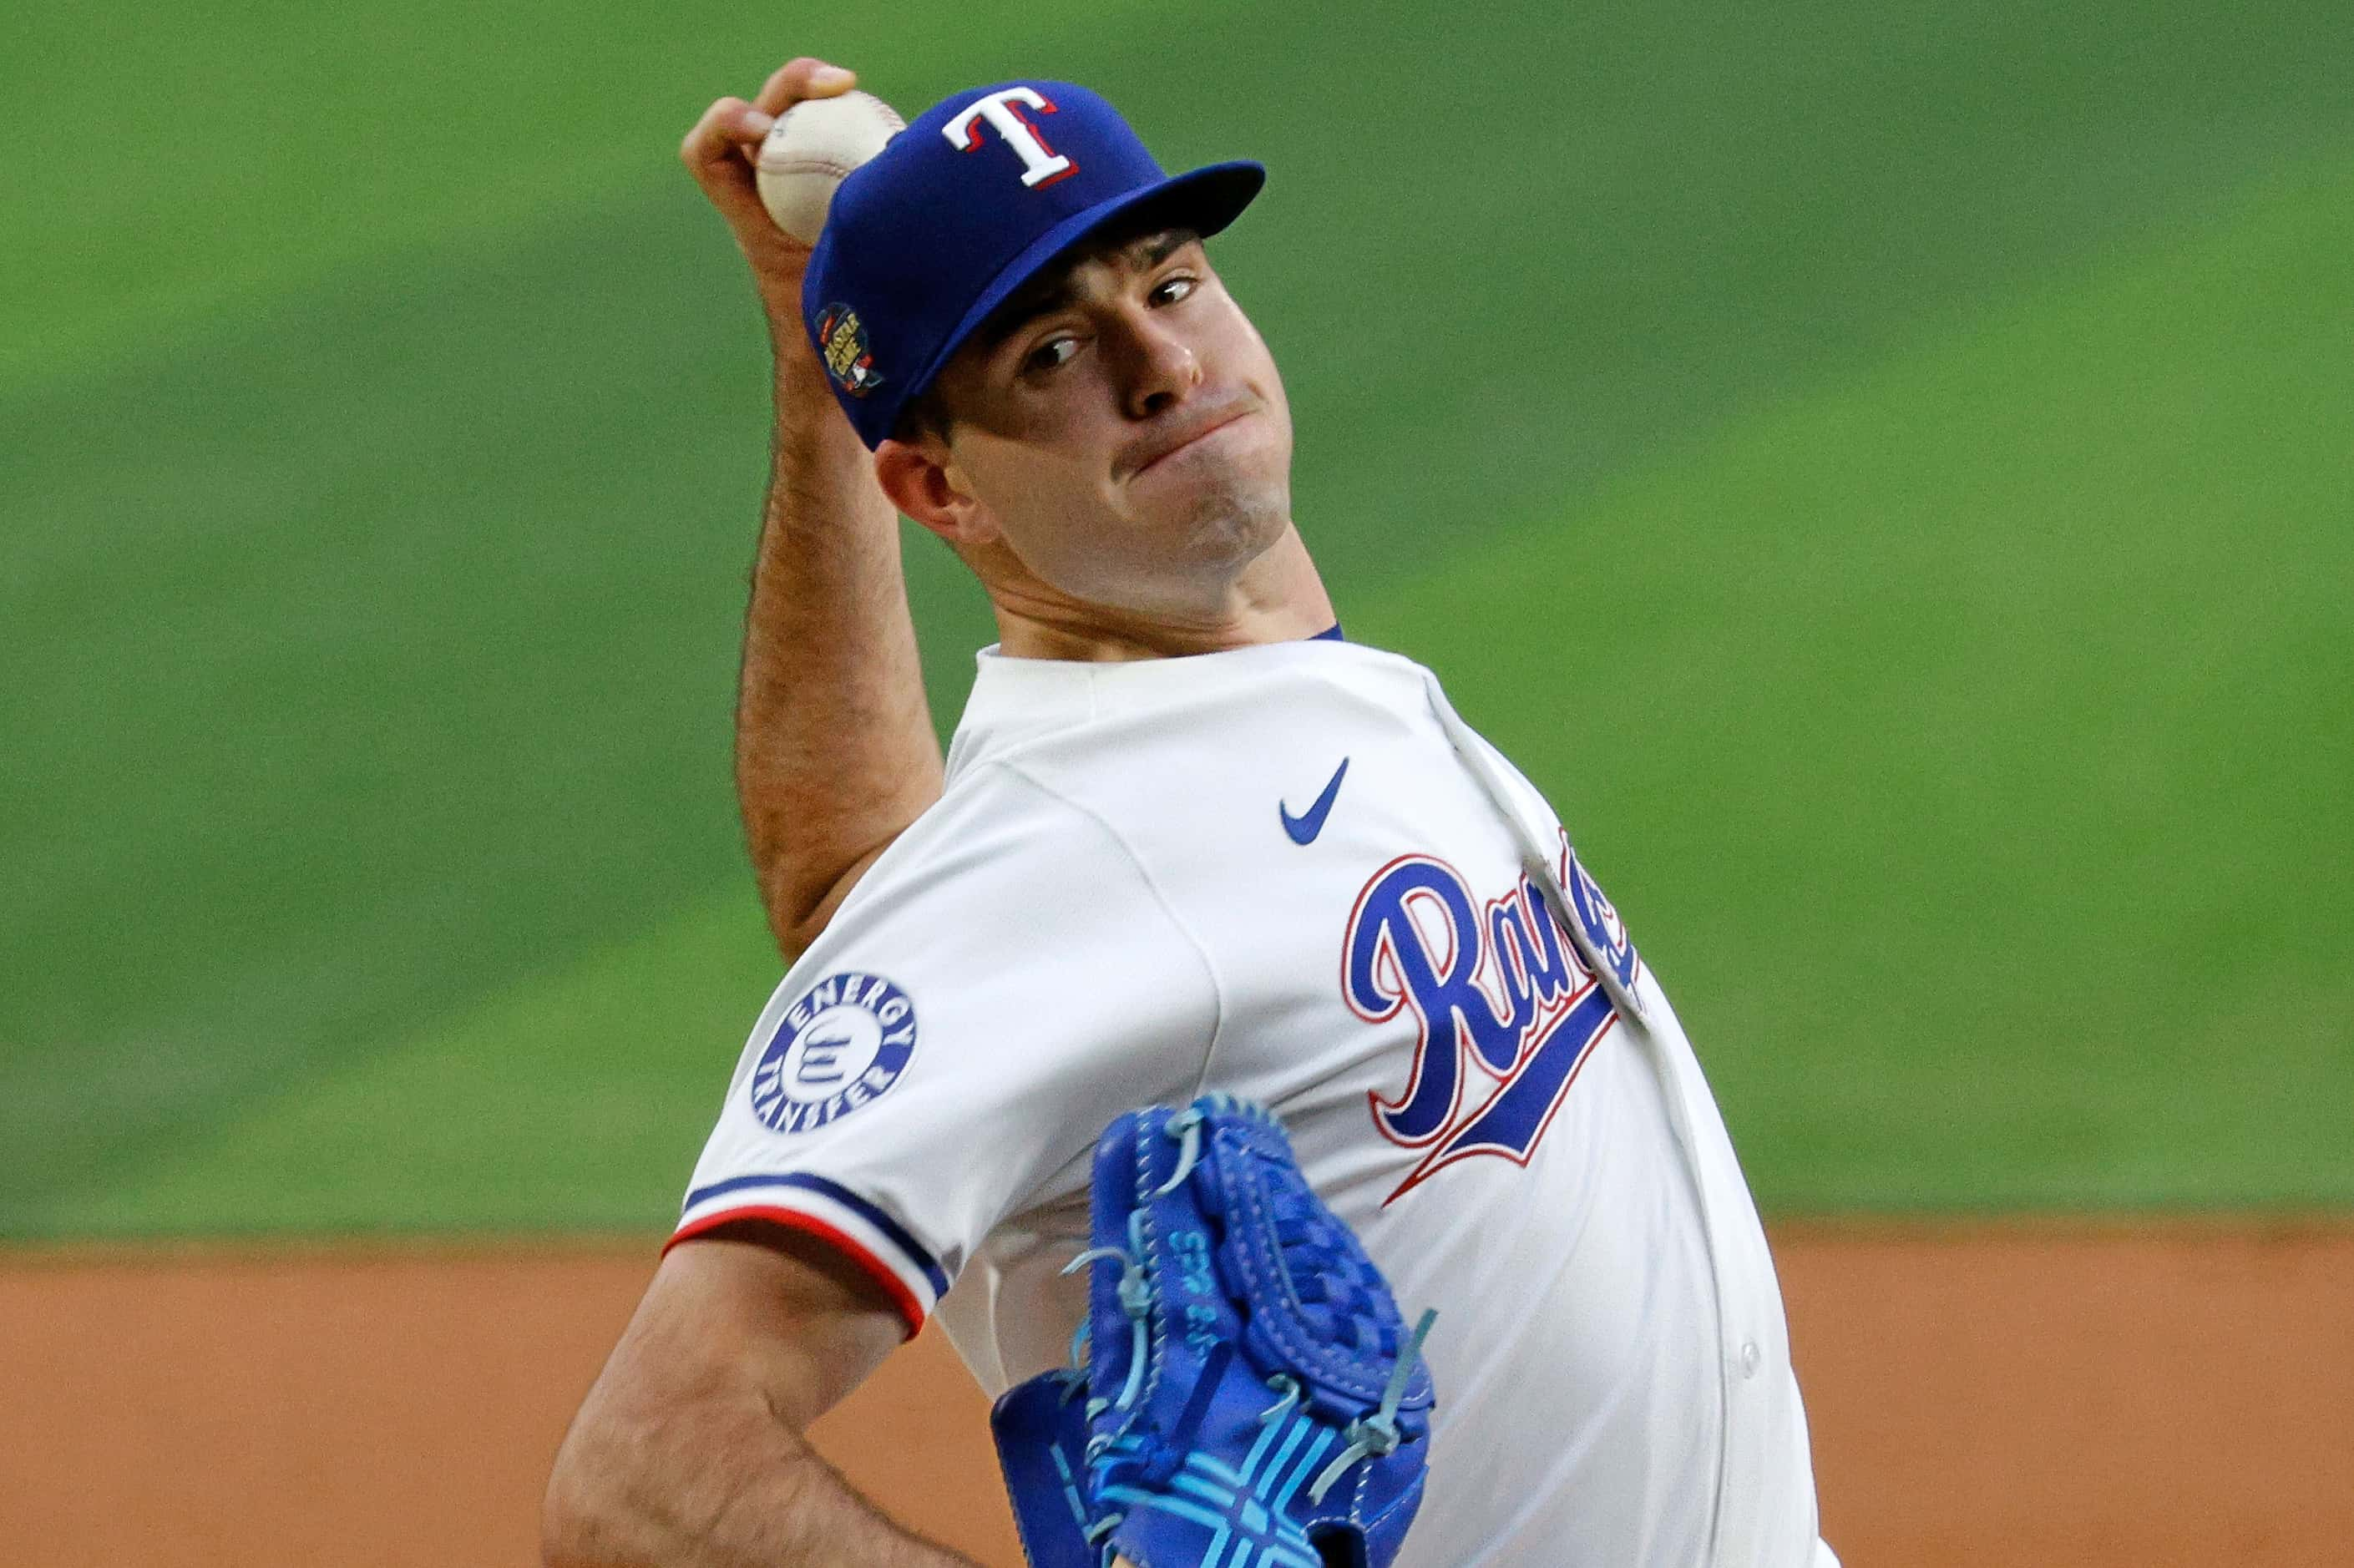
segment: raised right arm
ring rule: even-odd
[[[673,1247],[563,1442],[543,1506],[543,1557],[550,1568],[975,1568],[970,1560],[901,1531],[853,1490],[804,1441],[807,1425],[856,1386],[900,1340],[905,1324],[874,1284],[832,1248],[779,1226],[752,1226],[685,1241]]]
[[[838,408],[801,322],[801,283],[809,251],[775,227],[759,202],[748,156],[781,111],[801,99],[838,95],[853,85],[851,72],[805,58],[780,67],[752,101],[729,97],[714,103],[683,142],[680,154],[746,254],[769,327],[775,360],[772,467],[748,610],[737,714],[736,771],[739,804],[763,905],[788,962],[807,947],[866,867],[941,793],[942,761],[926,699],[903,578],[897,514],[875,479],[872,459]]]

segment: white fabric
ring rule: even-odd
[[[1439,1392],[1428,1492],[1400,1564],[1820,1568],[1807,1433],[1766,1241],[1713,1099],[1669,1002],[1532,785],[1455,715],[1430,673],[1397,655],[1320,640],[1134,664],[1077,664],[983,656],[940,801],[880,859],[778,990],[753,1034],[696,1175],[684,1229],[748,1206],[805,1215],[905,1285],[912,1313],[935,1307],[961,1355],[991,1393],[1064,1361],[1084,1289],[1057,1272],[1085,1240],[1087,1162],[1096,1133],[1119,1110],[1218,1088],[1267,1102],[1285,1118],[1312,1186],[1360,1234],[1410,1318],[1427,1306],[1440,1314],[1426,1351]],[[835,1097],[814,1130],[775,1132],[753,1107],[777,1107],[780,1069],[803,1103],[871,1057],[864,1098]],[[913,1006],[914,1042],[902,1061],[875,1045],[885,995]],[[1320,825],[1311,807],[1346,760]]]

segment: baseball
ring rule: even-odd
[[[823,226],[834,189],[848,174],[875,154],[905,123],[888,104],[868,93],[854,90],[836,97],[807,100],[792,106],[774,122],[756,157],[756,182],[763,205],[780,229],[803,243],[814,245]]]

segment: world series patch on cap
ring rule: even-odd
[[[1228,227],[1262,188],[1265,168],[1252,161],[1225,162],[1170,177],[1116,110],[1099,95],[1073,83],[1038,80],[973,89],[950,96],[925,112],[842,182],[805,272],[803,322],[842,408],[870,450],[892,434],[902,413],[989,314],[1073,246],[1108,223],[1149,207],[1206,236]]]

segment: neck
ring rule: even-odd
[[[1119,662],[1188,655],[1310,638],[1332,627],[1337,616],[1297,528],[1287,526],[1282,537],[1240,573],[1220,605],[1203,612],[1178,614],[1129,609],[1082,601],[1057,593],[1023,572],[1018,581],[994,581],[990,588],[1003,654],[1013,657],[1083,662]]]

